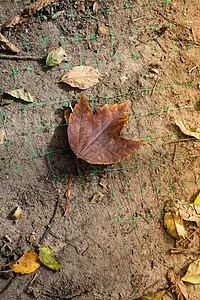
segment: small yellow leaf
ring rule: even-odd
[[[200,205],[200,193],[199,193],[196,198],[194,202],[195,205]]]
[[[41,262],[49,268],[56,271],[60,271],[61,267],[61,265],[58,261],[54,253],[51,249],[45,247],[41,247],[40,249],[39,247],[39,258]]]
[[[14,220],[18,219],[21,213],[21,209],[20,206],[18,206],[12,211],[10,219],[11,218],[13,220]]]
[[[187,135],[195,137],[196,139],[200,139],[200,128],[192,127],[189,125],[184,124],[183,122],[177,119],[175,121],[176,124],[185,135]]]
[[[18,260],[17,261],[13,261],[10,263],[10,267],[14,272],[22,274],[27,274],[33,272],[40,267],[39,259],[38,254],[31,250],[29,250]]]
[[[189,282],[195,284],[196,284],[200,283],[200,259],[197,260],[190,264],[188,268],[185,276],[180,279],[183,281]]]
[[[46,61],[46,66],[55,66],[57,64],[61,63],[65,56],[66,56],[65,49],[63,47],[59,47],[59,48],[52,50],[48,55]]]
[[[164,227],[165,227],[167,232],[173,237],[177,239],[180,237],[182,237],[184,238],[186,234],[185,235],[185,230],[183,225],[183,221],[181,217],[171,212],[166,212],[164,216]]]
[[[100,191],[99,193],[95,194],[91,200],[90,203],[93,204],[100,202],[104,196]]]
[[[161,300],[163,297],[165,293],[165,290],[161,290],[163,291],[155,292],[151,292],[145,295],[144,295],[140,298],[138,299],[141,300]]]

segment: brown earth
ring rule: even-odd
[[[1,129],[5,135],[1,150],[1,210],[0,217],[2,245],[4,235],[11,237],[11,249],[34,248],[28,241],[29,234],[34,234],[38,243],[54,211],[57,199],[57,188],[61,191],[61,202],[52,228],[44,242],[56,253],[62,265],[62,272],[54,272],[42,266],[36,271],[38,275],[32,286],[39,288],[43,293],[47,291],[55,295],[66,295],[81,288],[93,286],[93,290],[75,299],[120,299],[120,292],[127,299],[134,299],[152,290],[156,291],[167,287],[166,273],[172,265],[182,277],[187,270],[188,264],[199,257],[199,235],[193,237],[186,249],[195,250],[186,254],[170,254],[170,249],[175,246],[175,240],[166,233],[163,224],[164,205],[170,200],[189,201],[193,195],[199,191],[199,143],[195,140],[175,141],[186,138],[174,123],[175,118],[179,118],[192,125],[200,127],[199,114],[199,60],[199,2],[195,0],[146,2],[141,0],[95,1],[99,5],[94,12],[94,1],[74,1],[55,0],[51,5],[41,10],[18,33],[6,32],[8,40],[20,49],[19,55],[46,56],[51,50],[63,45],[67,54],[66,61],[53,68],[45,68],[45,61],[5,60],[1,59],[1,95],[6,90],[25,87],[34,97],[34,104],[28,104],[17,101],[1,108]],[[90,165],[80,159],[73,175],[67,217],[62,217],[65,204],[65,193],[71,168],[75,158],[67,142],[67,126],[63,117],[64,109],[70,101],[74,104],[80,96],[81,91],[57,82],[66,71],[79,64],[84,64],[98,67],[104,78],[101,83],[83,92],[94,112],[107,102],[109,105],[130,99],[129,120],[121,135],[125,137],[149,142],[136,153],[118,164],[106,166]],[[20,276],[13,282],[1,298],[23,300],[32,298],[24,290],[33,277],[32,274]],[[11,1],[1,1],[1,12],[2,24],[14,16],[31,1]],[[22,213],[18,223],[13,223],[8,217],[9,213],[15,205],[20,205]],[[186,284],[192,300],[200,299],[199,285]],[[101,203],[92,205],[88,202],[98,190],[105,195]],[[184,222],[188,235],[196,228],[195,223]],[[98,26],[105,28],[108,33],[104,36],[98,35]],[[1,269],[8,262],[3,254],[0,258]],[[0,278],[1,289],[7,284],[7,280]],[[38,299],[50,299],[55,297],[43,295]],[[166,294],[162,299],[172,299],[171,295]],[[159,73],[150,72],[150,68],[156,69]],[[56,17],[56,12],[63,12]],[[103,188],[100,182],[106,183]]]

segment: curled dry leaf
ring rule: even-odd
[[[179,208],[179,212],[182,218],[187,221],[200,222],[200,205],[192,204],[180,204]]]
[[[181,278],[182,281],[191,282],[189,283],[198,284],[200,283],[200,259],[199,259],[190,264],[188,268],[185,276]]]
[[[177,239],[182,237],[183,239],[186,235],[184,227],[183,222],[181,216],[177,215],[174,213],[170,212],[166,212],[164,216],[164,227],[165,227],[167,232],[173,237]]]
[[[46,66],[54,66],[62,62],[62,61],[66,55],[65,50],[63,47],[59,47],[59,48],[52,50],[48,55],[46,61]]]
[[[13,220],[17,220],[21,214],[21,210],[20,206],[18,206],[12,211],[10,219],[11,218]]]
[[[16,261],[12,261],[10,264],[10,267],[14,272],[22,274],[28,274],[33,272],[40,267],[40,264],[38,254],[31,250],[30,250],[26,252],[25,253],[21,258]]]
[[[45,247],[41,247],[40,249],[39,247],[39,258],[42,263],[49,268],[56,271],[60,271],[61,267],[61,265],[58,261],[54,253],[51,249]]]
[[[176,124],[185,135],[187,135],[195,137],[196,139],[200,139],[200,128],[192,127],[183,123],[183,122],[177,119],[175,121]]]
[[[173,268],[170,268],[167,274],[167,278],[172,289],[172,290],[175,294],[177,298],[177,299],[182,300],[189,300],[189,295],[187,291],[187,289],[183,282],[180,280],[180,276],[179,274],[175,272]]]
[[[61,82],[66,83],[73,87],[76,87],[83,90],[91,87],[96,84],[103,79],[102,75],[99,73],[98,69],[95,69],[89,66],[77,66],[73,68],[69,71],[70,72],[65,73],[61,79]]]
[[[77,158],[80,158],[92,164],[109,164],[116,163],[127,157],[132,153],[139,149],[142,145],[147,143],[142,143],[135,141],[122,138],[119,135],[123,127],[127,121],[127,112],[130,101],[117,105],[115,104],[111,106],[105,105],[95,114],[92,113],[88,104],[83,94],[82,94],[79,100],[69,118],[68,133],[68,138],[71,149],[76,154]]]
[[[105,36],[107,34],[107,30],[103,27],[99,26],[101,27],[98,27],[98,34],[102,36]]]
[[[16,47],[16,46],[11,43],[0,33],[0,50],[1,50],[17,53],[21,51]]]
[[[162,300],[164,295],[166,292],[165,290],[161,290],[163,291],[155,292],[151,292],[145,295],[144,295],[140,298],[138,299],[141,300]]]
[[[100,202],[104,196],[100,191],[99,193],[95,194],[91,200],[90,203],[93,204]]]

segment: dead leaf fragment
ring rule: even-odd
[[[28,274],[33,272],[40,267],[39,259],[38,254],[31,250],[29,250],[18,260],[17,261],[13,261],[10,263],[10,267],[14,272],[22,274]]]
[[[66,83],[73,87],[76,87],[83,90],[91,87],[96,84],[103,79],[102,75],[99,73],[98,69],[93,68],[89,66],[77,66],[73,68],[69,71],[70,72],[65,73],[61,79],[61,83],[62,82]]]
[[[172,292],[174,292],[178,300],[189,300],[189,295],[187,291],[187,289],[183,282],[180,280],[180,276],[179,274],[175,272],[173,268],[170,268],[167,274],[167,278],[172,289]]]
[[[69,123],[69,117],[72,111],[70,107],[68,107],[64,112],[64,118],[67,124]]]
[[[179,216],[171,212],[166,212],[164,216],[164,227],[165,227],[168,234],[177,239],[181,237],[184,238],[186,235],[183,223],[181,216]]]
[[[46,66],[51,66],[51,67],[56,65],[62,62],[62,61],[66,55],[65,50],[63,47],[59,47],[59,48],[52,50],[48,55],[46,61]]]
[[[200,193],[199,193],[196,198],[194,202],[195,205],[200,205]]]
[[[3,105],[12,103],[15,100],[13,99],[7,99],[5,98],[6,94],[18,99],[23,100],[23,101],[32,103],[33,101],[34,100],[32,95],[27,91],[23,88],[22,89],[18,89],[10,91],[5,91],[4,94],[4,98],[3,96],[1,104]]]
[[[4,138],[5,134],[4,130],[1,130],[0,133],[0,144],[3,144],[4,142]]]
[[[180,204],[179,208],[179,212],[182,218],[183,219],[187,221],[200,222],[200,206],[195,204]]]
[[[107,34],[107,30],[103,27],[99,26],[101,27],[98,27],[98,34],[102,36],[105,36]]]
[[[164,295],[166,292],[165,290],[161,290],[163,291],[155,292],[151,292],[145,295],[144,295],[140,298],[138,299],[141,300],[162,300]]]
[[[177,119],[176,118],[175,123],[185,135],[187,135],[195,137],[196,139],[200,139],[200,128],[192,127],[183,123],[183,122]]]
[[[195,284],[196,284],[200,283],[200,259],[199,259],[195,261],[190,264],[188,268],[185,276],[180,279],[183,281],[189,282]]]
[[[25,22],[28,22],[29,18],[34,15],[38,11],[43,8],[50,4],[53,0],[38,0],[26,6],[25,7],[23,10],[21,10],[20,14],[17,15],[13,18],[4,24],[3,24],[2,28],[5,29],[13,28],[15,27],[17,32],[20,29]]]
[[[99,193],[95,194],[91,200],[90,203],[93,204],[100,202],[104,196],[100,191]]]
[[[11,218],[13,220],[17,220],[19,218],[21,214],[21,210],[20,206],[18,206],[12,211]]]
[[[70,114],[68,128],[68,138],[71,149],[76,154],[77,158],[80,158],[92,164],[109,164],[116,163],[127,157],[132,153],[139,149],[142,145],[147,143],[142,143],[135,141],[122,138],[119,136],[120,132],[127,121],[127,112],[130,101],[117,105],[115,104],[111,106],[105,105],[95,114],[92,113],[86,100],[83,94],[82,94],[72,113]]]
[[[93,12],[96,12],[100,9],[99,6],[98,2],[94,2],[93,7]]]
[[[0,49],[6,51],[17,53],[21,51],[15,46],[11,43],[0,33]]]

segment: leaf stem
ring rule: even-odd
[[[67,210],[68,200],[69,196],[69,192],[71,180],[72,175],[76,162],[78,158],[76,158],[73,164],[70,175],[68,185],[67,195],[65,209],[64,216],[66,216]]]

